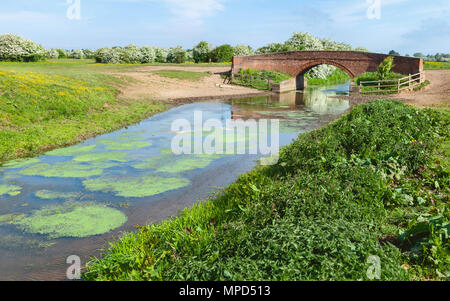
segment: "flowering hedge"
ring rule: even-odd
[[[6,34],[0,36],[0,61],[22,61],[26,62],[43,60],[47,56],[47,52],[41,45],[37,44],[32,41],[13,34]]]

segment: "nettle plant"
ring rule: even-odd
[[[47,52],[41,45],[37,44],[32,41],[13,34],[7,34],[3,35],[0,35],[0,61],[18,61],[27,62],[44,60],[47,54]]]

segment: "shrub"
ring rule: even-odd
[[[142,53],[139,47],[133,44],[131,44],[126,46],[121,50],[120,55],[120,59],[121,63],[135,64],[140,63],[141,63],[142,59]]]
[[[68,54],[66,50],[62,49],[56,49],[59,55],[58,54],[58,58],[67,58],[68,56]]]
[[[204,41],[201,41],[200,43],[196,45],[193,49],[193,58],[196,63],[204,62],[208,62],[209,61],[209,57],[211,50],[211,46],[208,42]]]
[[[46,53],[47,58],[54,59],[58,59],[59,57],[59,52],[55,49],[51,49],[47,50],[47,55]]]
[[[387,57],[380,63],[380,64],[377,69],[377,72],[379,79],[383,80],[386,79],[394,65],[393,64],[394,58],[391,56]]]
[[[82,50],[85,58],[90,59],[94,58],[95,56],[95,51],[88,49],[84,49]]]
[[[295,50],[293,46],[292,45],[276,43],[272,43],[268,45],[260,48],[256,51],[257,54],[261,54],[274,53],[291,51]]]
[[[161,48],[156,48],[156,62],[160,63],[164,63],[167,62],[167,59],[169,52],[167,49]]]
[[[37,44],[30,40],[11,34],[0,35],[0,61],[15,61],[28,62],[39,61],[45,59],[47,52],[41,45]]]
[[[106,64],[110,63],[115,64],[120,63],[121,55],[119,50],[116,48],[114,49],[107,47],[100,49],[96,51],[95,55],[95,59],[97,63],[101,63]]]
[[[155,62],[156,58],[156,47],[144,46],[140,48],[141,56],[141,63],[151,63]]]
[[[233,57],[233,49],[230,45],[226,44],[221,46],[220,46],[211,51],[210,57],[213,62],[231,62],[231,61]]]
[[[171,63],[175,63],[180,64],[185,62],[186,60],[186,50],[182,48],[184,47],[178,46],[174,48],[170,48],[167,57],[167,62]]]
[[[252,55],[253,53],[253,51],[251,47],[250,46],[242,45],[238,45],[233,48],[233,55],[236,56],[245,56]]]
[[[69,55],[70,58],[77,59],[83,59],[85,58],[84,53],[81,49],[75,49],[74,51],[73,49]]]

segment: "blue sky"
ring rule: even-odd
[[[227,43],[234,45],[245,44],[258,48],[272,42],[284,42],[295,32],[308,32],[316,36],[348,43],[355,47],[363,46],[374,52],[386,52],[393,49],[403,54],[416,52],[431,53],[441,52],[450,53],[450,0],[341,0],[337,1],[321,0],[124,0],[81,0],[80,19],[71,19],[67,18],[68,3],[77,0],[0,0],[0,33],[14,33],[33,40],[48,48],[90,48],[95,49],[105,46],[124,46],[131,43],[164,47],[182,46],[189,49],[202,40],[206,40],[216,46]],[[377,1],[381,2],[379,19],[373,17],[377,10],[368,10]]]

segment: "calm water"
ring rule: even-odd
[[[249,171],[257,165],[259,157],[255,155],[174,155],[170,150],[171,142],[176,133],[171,132],[171,125],[174,120],[182,118],[193,122],[194,111],[202,111],[204,120],[214,118],[224,122],[228,119],[280,119],[280,145],[287,145],[301,133],[323,126],[343,113],[349,106],[347,101],[328,97],[348,93],[349,84],[324,88],[310,88],[304,93],[290,93],[279,96],[246,98],[207,103],[203,102],[180,106],[147,119],[136,125],[88,140],[75,146],[50,152],[37,158],[9,163],[0,170],[0,280],[65,280],[66,258],[71,255],[81,256],[83,266],[90,256],[99,255],[98,249],[105,247],[107,241],[119,236],[121,232],[134,230],[135,226],[158,222],[176,214],[198,200],[203,200],[222,187],[231,183],[242,173]]]

